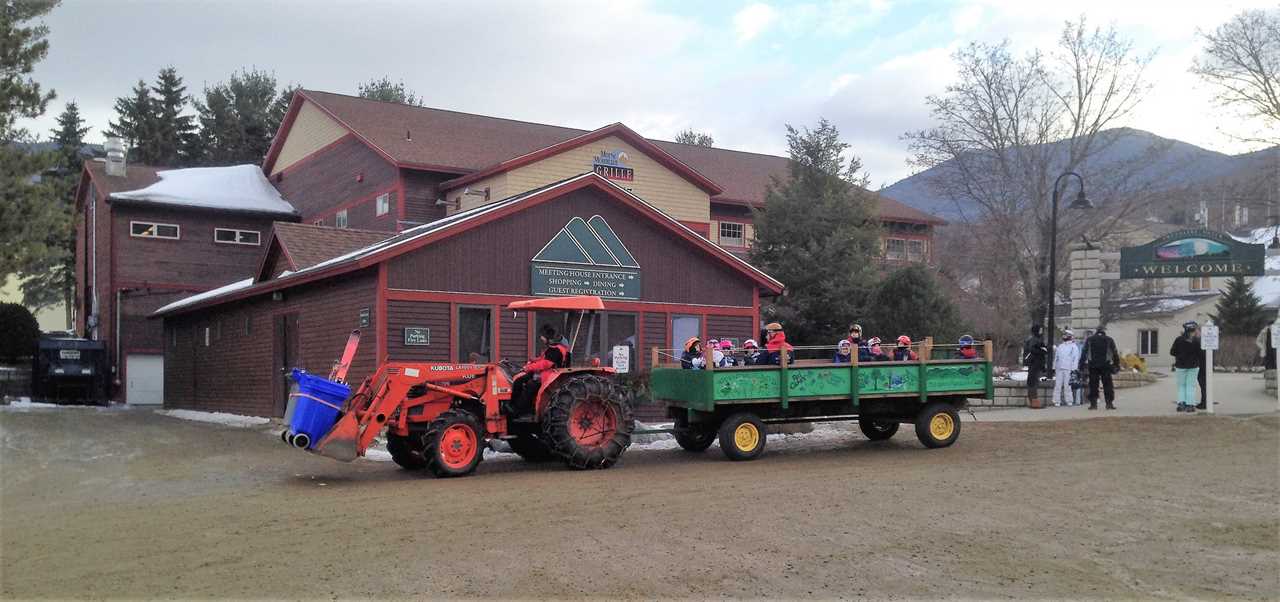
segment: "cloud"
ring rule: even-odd
[[[733,15],[732,20],[738,43],[743,44],[749,42],[757,37],[767,29],[773,25],[778,16],[777,11],[767,4],[756,2],[743,8]]]

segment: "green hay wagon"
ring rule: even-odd
[[[752,460],[764,452],[766,424],[857,420],[863,433],[873,441],[891,438],[902,423],[914,424],[918,439],[929,448],[949,447],[960,435],[959,410],[966,406],[968,398],[989,398],[993,396],[991,345],[986,341],[978,359],[928,359],[917,361],[838,364],[816,360],[796,360],[782,366],[746,366],[693,371],[660,364],[655,350],[650,382],[654,399],[667,404],[677,442],[686,450],[697,452],[707,449],[718,437],[722,451],[732,460]],[[920,348],[922,359],[948,355],[927,343]]]

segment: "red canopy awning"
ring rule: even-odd
[[[557,297],[533,299],[513,302],[507,308],[515,310],[604,310],[604,304],[599,296],[571,296],[569,297]]]

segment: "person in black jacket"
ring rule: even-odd
[[[1027,381],[1027,396],[1029,407],[1040,407],[1038,396],[1038,390],[1040,378],[1045,369],[1048,352],[1042,337],[1042,327],[1039,323],[1031,326],[1030,335],[1024,341],[1022,349],[1023,365],[1028,368]]]
[[[1176,388],[1177,411],[1194,413],[1196,409],[1196,383],[1201,369],[1202,359],[1202,350],[1200,340],[1197,334],[1198,324],[1192,320],[1183,325],[1184,329],[1182,334],[1174,340],[1169,353],[1174,357],[1174,365]]]
[[[1120,370],[1120,357],[1113,339],[1106,334],[1105,328],[1100,326],[1093,335],[1086,340],[1081,354],[1080,365],[1081,370],[1088,369],[1089,377],[1089,385],[1088,398],[1090,402],[1089,410],[1096,410],[1099,391],[1099,381],[1103,385],[1107,410],[1114,410],[1114,385],[1112,376]]]

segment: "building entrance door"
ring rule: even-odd
[[[284,416],[289,396],[293,383],[289,376],[290,369],[299,366],[300,355],[298,329],[298,313],[293,313],[274,315],[273,344],[275,393],[274,416]]]
[[[163,386],[164,382],[163,363],[163,356],[154,354],[131,354],[126,355],[126,375],[127,381],[126,402],[131,405],[158,405],[163,403]]]

